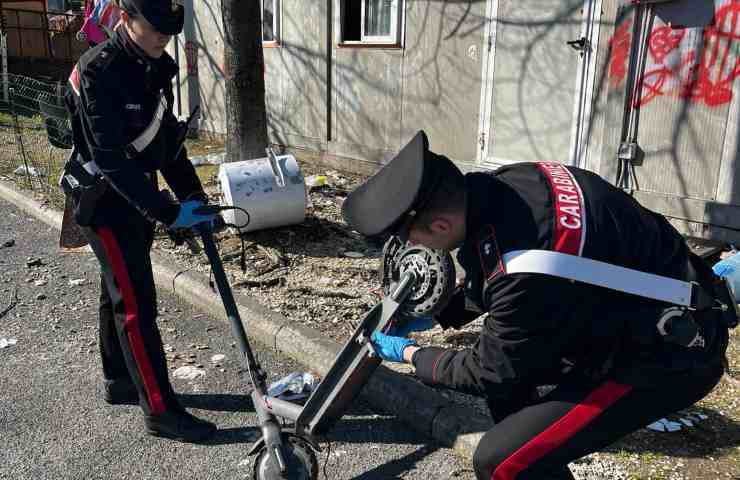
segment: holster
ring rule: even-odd
[[[94,174],[85,169],[82,163],[82,159],[74,148],[66,162],[59,183],[65,194],[73,199],[75,205],[74,214],[76,223],[81,226],[91,226],[96,206],[99,200],[106,191],[108,186],[106,180],[99,174]]]
[[[706,344],[699,324],[691,311],[682,307],[670,307],[661,310],[656,325],[658,331],[664,341],[688,348],[698,347],[702,347]]]

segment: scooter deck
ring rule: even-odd
[[[296,421],[296,428],[310,435],[322,435],[329,431],[337,420],[344,414],[381,362],[380,358],[371,354],[372,346],[366,340],[374,331],[384,327],[382,318],[383,304],[379,303],[367,313],[364,319],[344,346],[337,356],[332,366],[306,403],[299,417]]]

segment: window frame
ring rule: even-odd
[[[265,1],[272,2],[273,10],[273,40],[265,40],[265,33],[263,28],[261,28],[261,38],[263,47],[278,47],[281,43],[282,33],[281,10],[282,4],[281,0],[260,0],[261,14],[261,27],[264,27],[264,7]]]
[[[378,35],[376,36],[366,35],[366,22],[367,0],[361,0],[360,31],[360,40],[345,40],[344,35],[345,26],[344,21],[345,16],[344,14],[347,0],[337,0],[338,5],[337,12],[337,19],[338,25],[337,32],[338,36],[337,43],[338,47],[365,47],[388,48],[401,48],[403,44],[404,20],[404,0],[390,0],[393,2],[391,16],[391,32],[387,35]]]

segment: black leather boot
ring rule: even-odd
[[[145,416],[146,429],[148,434],[156,436],[191,442],[203,440],[211,436],[217,431],[217,427],[212,423],[198,418],[190,414],[183,409],[172,409],[161,414]]]

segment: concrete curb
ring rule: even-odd
[[[381,366],[371,378],[362,393],[362,397],[374,408],[394,415],[413,428],[452,448],[460,455],[471,459],[483,433],[492,426],[491,419],[471,409],[466,409],[449,401],[436,390],[412,378]],[[234,292],[240,315],[250,338],[271,347],[322,374],[328,371],[342,345],[327,339],[317,331],[292,323],[286,318],[265,308],[254,299],[239,292]],[[166,259],[156,252],[151,252],[155,281],[159,289],[171,289],[184,300],[218,318],[227,321],[220,297],[210,289],[205,275],[187,271],[176,271],[170,268]],[[57,230],[61,230],[62,214],[43,205],[25,195],[8,182],[0,181],[0,198],[41,220]]]

